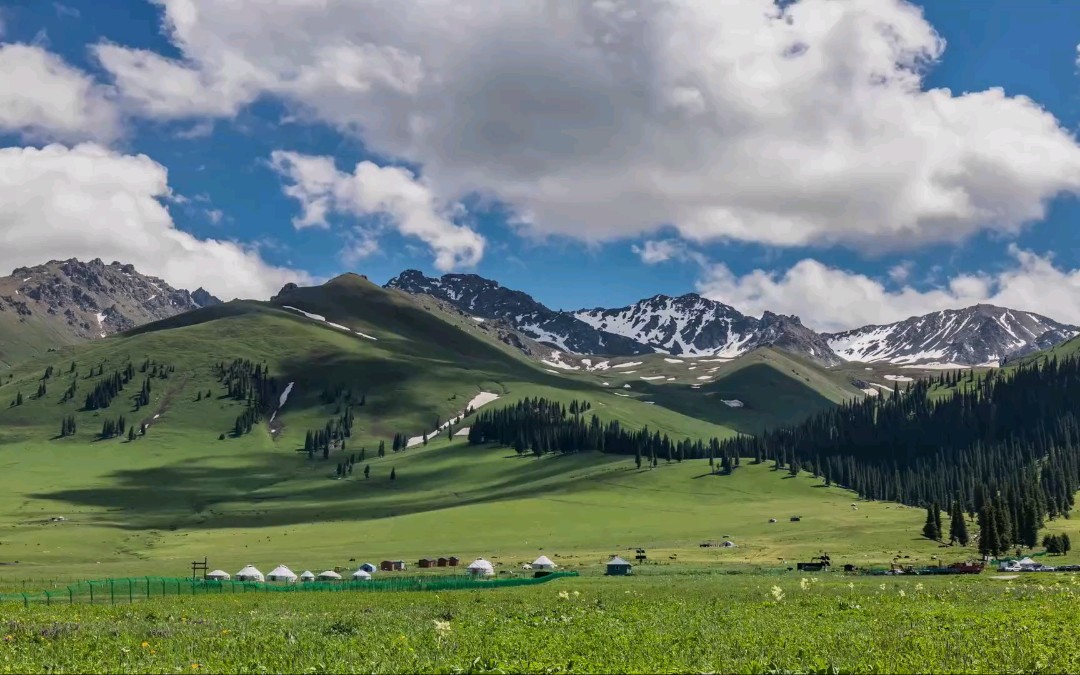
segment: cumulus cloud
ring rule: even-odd
[[[873,250],[961,240],[983,229],[1010,235],[1043,215],[1049,198],[1080,189],[1080,146],[1055,118],[1030,99],[994,89],[960,94],[923,87],[922,75],[944,51],[944,42],[915,5],[901,0],[666,0],[573,0],[489,2],[482,0],[291,0],[269,4],[252,0],[156,0],[164,9],[164,29],[183,56],[178,61],[109,44],[97,51],[126,100],[146,114],[169,118],[197,115],[229,116],[264,94],[282,98],[296,117],[320,120],[359,137],[373,151],[420,165],[432,193],[446,203],[473,192],[506,201],[537,231],[597,240],[636,236],[669,224],[690,240],[736,239],[782,246],[842,244]]]
[[[47,140],[70,141],[89,140],[110,141],[119,136],[121,129],[119,113],[112,100],[110,88],[98,84],[87,74],[67,64],[58,56],[39,46],[12,43],[0,45],[0,133],[14,133],[31,140]]]
[[[1056,267],[1050,254],[1044,256],[1010,245],[1009,250],[1013,265],[999,272],[957,275],[938,287],[928,290],[919,290],[909,285],[893,290],[888,289],[879,281],[868,276],[831,267],[812,259],[804,259],[785,271],[756,270],[739,277],[723,264],[713,265],[698,283],[698,290],[702,295],[727,303],[745,312],[758,315],[765,310],[799,315],[806,325],[818,330],[835,332],[871,324],[884,324],[935,311],[986,303],[1037,313],[1074,325],[1080,325],[1080,269],[1067,270]]]
[[[285,151],[273,151],[271,161],[273,168],[292,183],[284,187],[285,194],[301,202],[302,214],[293,221],[296,228],[329,227],[328,216],[334,212],[357,217],[384,215],[402,235],[414,237],[426,243],[434,253],[436,268],[445,271],[475,265],[483,256],[485,240],[472,229],[453,223],[452,217],[457,205],[441,205],[425,183],[403,167],[380,167],[369,161],[359,162],[351,174],[338,171],[332,158],[306,155]],[[350,254],[353,258],[369,254],[376,249],[371,228],[373,223],[368,222],[362,235],[356,238],[358,245]]]
[[[163,201],[170,196],[166,168],[144,155],[123,155],[91,142],[69,148],[55,143],[42,148],[0,148],[0,270],[38,264],[49,259],[68,258],[116,260],[134,264],[139,270],[163,278],[171,284],[191,290],[201,286],[226,300],[234,297],[266,299],[287,282],[311,283],[306,273],[270,265],[256,251],[235,242],[197,238],[176,228]]]

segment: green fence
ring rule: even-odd
[[[246,593],[372,592],[433,591],[500,588],[540,584],[558,578],[579,576],[576,571],[552,573],[541,577],[488,578],[436,576],[397,576],[379,577],[368,580],[319,581],[290,583],[208,580],[195,580],[188,578],[150,577],[122,578],[75,582],[64,588],[42,591],[0,594],[0,603],[17,602],[27,606],[31,603],[58,604],[111,604],[126,603],[157,597],[188,595],[195,596]]]

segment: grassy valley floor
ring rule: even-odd
[[[1,672],[331,672],[546,673],[731,672],[765,673],[1072,672],[1080,671],[1080,623],[1074,610],[1080,593],[1077,576],[1029,575],[1014,581],[977,577],[847,577],[838,573],[783,575],[700,574],[569,578],[529,588],[428,593],[354,593],[233,595],[156,600],[125,606],[5,606],[0,663]]]

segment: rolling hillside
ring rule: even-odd
[[[529,550],[538,537],[578,551],[602,551],[619,542],[607,542],[605,531],[652,546],[679,548],[715,529],[705,523],[736,495],[754,495],[779,510],[817,511],[816,490],[787,495],[780,475],[747,467],[757,482],[711,476],[701,461],[636,472],[630,458],[587,453],[564,457],[511,458],[504,449],[467,447],[464,437],[432,436],[428,443],[395,454],[388,444],[395,433],[417,436],[458,414],[480,391],[499,395],[495,407],[529,396],[588,401],[599,418],[683,438],[725,437],[804,414],[852,393],[813,366],[764,349],[742,362],[698,364],[716,380],[658,387],[630,372],[548,371],[493,335],[424,308],[406,294],[382,289],[355,275],[345,275],[319,287],[292,289],[268,303],[234,301],[157,321],[119,336],[67,348],[17,366],[0,382],[0,532],[0,563],[19,561],[20,569],[54,569],[59,565],[89,573],[100,563],[126,570],[185,564],[192,555],[239,561],[249,555],[315,550],[327,560],[351,552],[387,555],[413,553],[423,532],[446,522],[439,547],[463,546],[470,551]],[[232,397],[216,368],[239,359],[265,365],[274,378],[273,400],[285,403],[236,437],[236,422],[248,405]],[[344,448],[310,460],[304,450],[306,434],[339,417],[349,391],[356,420]],[[87,395],[122,374],[130,379],[106,407],[86,411]],[[99,439],[104,425],[123,415],[127,427],[147,425],[145,436]],[[885,528],[907,528],[917,517],[880,507]],[[690,375],[690,365],[659,360],[647,367]],[[337,465],[363,453],[350,475],[335,480]],[[745,555],[756,560],[780,545],[763,540]],[[703,501],[709,480],[731,487]],[[741,410],[720,402],[729,396],[746,400]],[[143,406],[134,404],[147,380],[151,389]],[[571,530],[557,524],[587,513]],[[836,505],[851,498],[844,491],[834,491]],[[376,455],[380,441],[386,442],[385,458]],[[60,437],[71,419],[75,433]]]

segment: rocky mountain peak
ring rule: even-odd
[[[86,262],[72,258],[65,260],[52,260],[42,265],[15,268],[11,276],[0,278],[0,312],[15,312],[21,322],[33,321],[50,325],[52,329],[73,340],[99,338],[143,324],[209,305],[220,304],[220,300],[201,288],[193,294],[183,289],[175,289],[159,278],[139,273],[133,265],[114,261],[107,265],[99,257]]]

